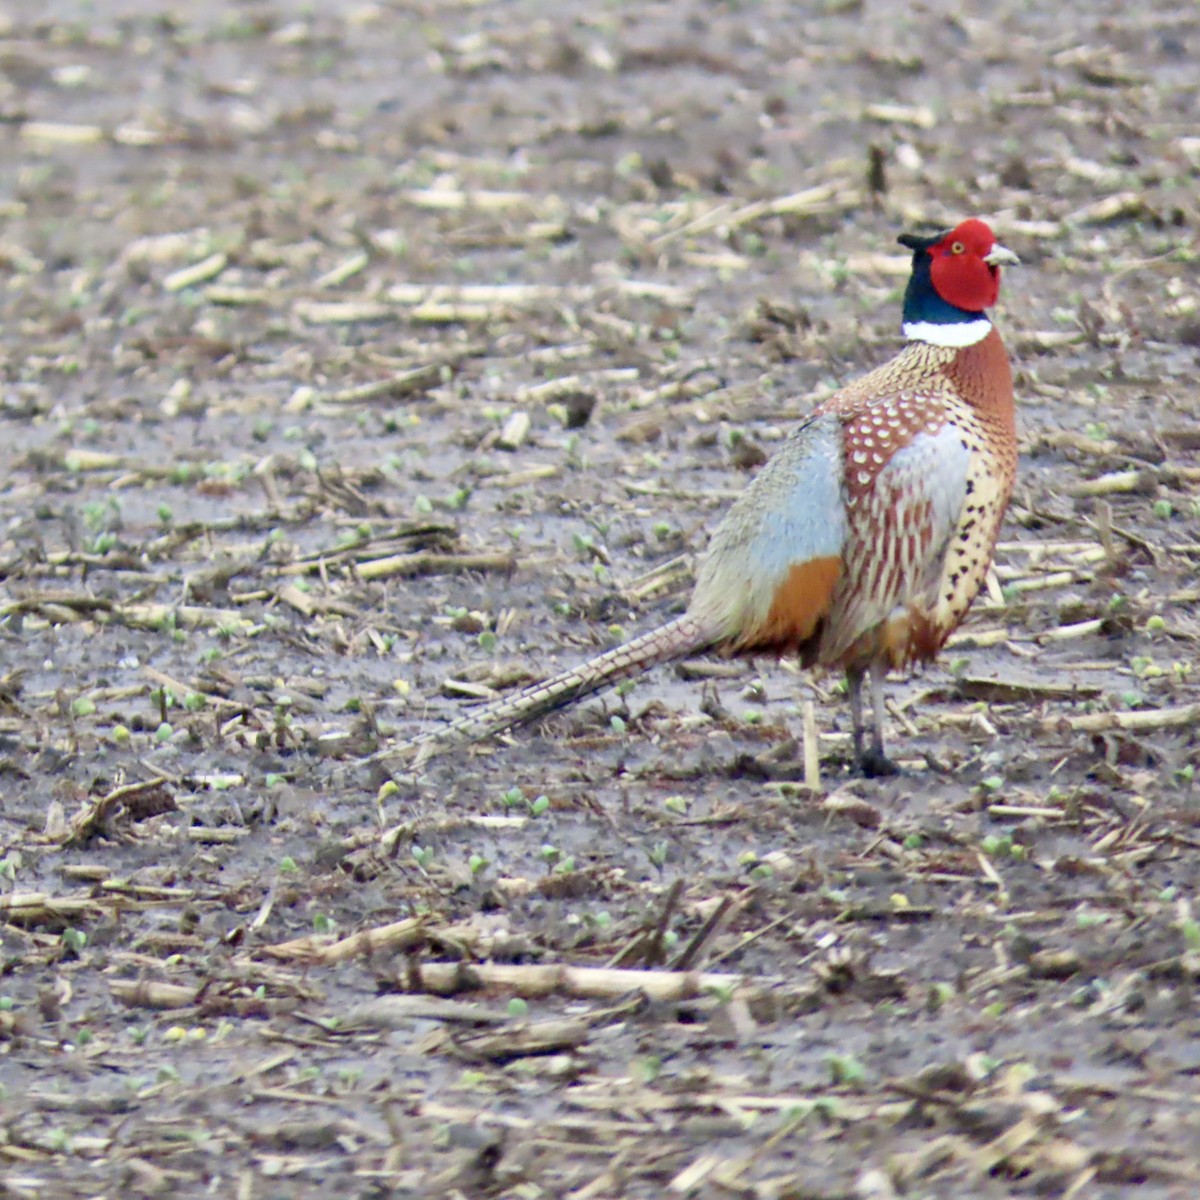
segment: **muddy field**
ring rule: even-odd
[[[1191,0],[1135,6],[1111,0],[764,3],[209,3],[0,4],[0,329],[3,471],[0,883],[0,1190],[11,1196],[427,1197],[1190,1198],[1200,1194],[1200,828],[1200,424],[1200,14]],[[847,770],[849,717],[839,683],[772,663],[691,662],[390,782],[376,752],[507,688],[582,658],[679,612],[707,530],[812,401],[893,353],[907,260],[894,236],[977,213],[1020,255],[997,316],[1017,364],[1022,470],[991,584],[937,667],[890,688],[899,778],[866,782]],[[821,786],[806,787],[797,739],[809,711],[820,733]]]

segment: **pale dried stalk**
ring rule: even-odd
[[[653,244],[659,245],[682,236],[692,236],[715,229],[735,229],[765,217],[783,215],[818,215],[846,207],[858,195],[839,182],[820,185],[798,192],[768,200],[754,202],[735,209],[723,205],[653,239]]]
[[[660,564],[632,580],[621,589],[621,595],[627,602],[638,602],[646,600],[659,593],[673,591],[691,582],[694,577],[693,565],[690,556],[681,555]]]
[[[339,302],[321,302],[299,301],[294,306],[295,314],[310,324],[345,324],[359,322],[380,322],[399,319],[408,314],[404,313],[394,305],[376,302],[351,301]]]
[[[806,787],[817,793],[821,787],[820,774],[819,737],[814,700],[806,699],[803,706],[803,731],[804,775]]]
[[[135,981],[111,980],[109,984],[113,996],[121,1002],[131,1007],[165,1010],[185,1008],[194,1005],[200,989],[192,986],[156,981]]]
[[[183,605],[149,604],[133,604],[122,606],[116,606],[111,610],[113,616],[128,626],[158,630],[172,619],[178,627],[215,627],[227,625],[240,629],[249,623],[243,614],[235,610]]]
[[[106,452],[75,448],[66,452],[63,461],[65,467],[73,473],[110,470],[122,467],[126,460],[121,456]]]
[[[1038,635],[1035,639],[1038,644],[1051,641],[1069,640],[1090,635],[1101,631],[1104,624],[1103,619],[1092,619],[1076,623],[1057,627]]]
[[[443,363],[430,363],[402,371],[386,378],[345,388],[319,397],[323,403],[347,404],[379,399],[399,398],[426,391],[441,380]]]
[[[1011,635],[1007,628],[994,628],[982,630],[961,630],[953,635],[946,643],[948,649],[963,645],[979,647],[988,647],[1003,644],[1009,640]]]
[[[401,192],[402,198],[415,206],[437,211],[459,211],[471,209],[480,211],[503,212],[518,209],[528,209],[540,213],[553,212],[563,207],[563,201],[555,195],[545,195],[539,196],[526,192],[474,189],[470,190],[444,187],[440,188],[408,189]]]
[[[1092,574],[1085,572],[1073,572],[1068,570],[1049,573],[1041,576],[1020,578],[1009,581],[1005,587],[1017,592],[1024,592],[1045,590],[1066,586],[1074,582],[1090,579]]]
[[[355,567],[356,574],[364,580],[427,574],[449,574],[470,571],[513,571],[516,566],[515,555],[500,553],[456,554],[420,553],[395,555],[358,563]]]
[[[228,264],[228,257],[225,253],[219,252],[207,257],[201,261],[172,273],[163,280],[163,289],[169,292],[178,292],[214,278],[223,272]]]
[[[407,949],[423,942],[426,935],[424,921],[414,918],[408,918],[394,923],[365,930],[335,941],[316,935],[309,936],[262,948],[262,953],[278,959],[293,960],[325,965],[343,962],[355,957],[366,956],[383,951],[392,952]]]
[[[98,914],[102,907],[88,897],[56,897],[44,892],[22,892],[0,896],[0,920],[24,923],[35,923],[48,922],[88,914]]]
[[[863,117],[883,123],[907,125],[926,130],[934,128],[937,122],[936,114],[930,107],[923,105],[913,106],[894,103],[875,103],[864,106]]]
[[[1123,217],[1136,216],[1144,210],[1144,200],[1140,192],[1128,191],[1106,197],[1077,209],[1065,218],[1066,222],[1083,224],[1104,223]]]
[[[558,477],[562,472],[560,467],[552,464],[532,464],[526,468],[503,475],[492,476],[487,482],[496,487],[513,488],[524,487],[542,480]]]
[[[641,991],[652,1000],[672,1002],[701,997],[715,992],[725,995],[735,992],[740,999],[750,999],[766,993],[768,981],[747,982],[744,976],[724,973],[660,971],[613,968],[572,967],[567,965],[471,964],[456,963],[423,963],[412,972],[408,982],[413,988],[437,994],[453,994],[466,989],[507,988],[526,998],[554,995],[593,999],[598,998],[610,999]]]
[[[1058,717],[1045,719],[1041,724],[1046,731],[1054,732],[1064,724],[1074,732],[1101,732],[1112,730],[1135,732],[1200,725],[1200,703],[1151,710],[1124,711],[1087,714],[1073,717]]]
[[[514,399],[520,403],[548,402],[580,392],[585,392],[597,389],[602,385],[611,385],[636,382],[640,377],[639,368],[607,368],[594,371],[564,375],[541,383],[520,388],[514,393]]]
[[[213,284],[205,289],[204,296],[206,301],[215,305],[230,307],[245,307],[266,306],[283,303],[285,297],[284,293],[272,289]]]
[[[338,286],[365,269],[369,261],[368,255],[364,251],[354,254],[313,281],[314,289],[322,290]]]
[[[41,121],[27,121],[21,126],[20,135],[25,140],[46,142],[61,145],[76,145],[93,144],[103,140],[105,136],[103,128],[96,125]]]
[[[584,290],[553,285],[514,284],[494,284],[430,285],[398,284],[389,288],[386,293],[388,299],[400,305],[418,307],[430,304],[455,305],[481,305],[489,308],[523,306],[547,303],[558,303],[573,297],[586,298]]]
[[[1157,477],[1154,471],[1132,469],[1107,474],[1082,482],[1067,489],[1067,495],[1080,498],[1149,491],[1157,484]]]

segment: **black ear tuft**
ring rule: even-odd
[[[916,252],[927,250],[942,241],[951,231],[947,230],[930,235],[921,235],[909,233],[901,234],[897,240],[901,245]]]

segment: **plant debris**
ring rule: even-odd
[[[1200,1195],[1200,1043],[1192,1014],[1200,964],[1200,665],[1200,241],[1200,12],[1187,4],[804,5],[320,4],[99,5],[67,0],[0,16],[0,102],[9,166],[0,195],[0,411],[7,428],[2,516],[0,1147],[5,1196],[60,1200],[104,1195],[630,1197],[1109,1200]],[[936,666],[889,689],[897,779],[854,778],[841,685],[784,663],[701,660],[659,672],[393,781],[380,766],[392,744],[677,614],[708,530],[815,400],[894,353],[906,258],[893,239],[972,214],[987,218],[1026,265],[1007,273],[997,320],[1014,355],[1022,450],[1019,482],[988,587]]]

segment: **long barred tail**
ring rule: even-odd
[[[624,680],[636,676],[662,663],[680,659],[713,645],[716,637],[697,619],[688,614],[541,683],[531,685],[514,695],[498,699],[445,727],[392,748],[383,757],[414,761],[415,766],[456,746],[471,743],[566,706]]]

